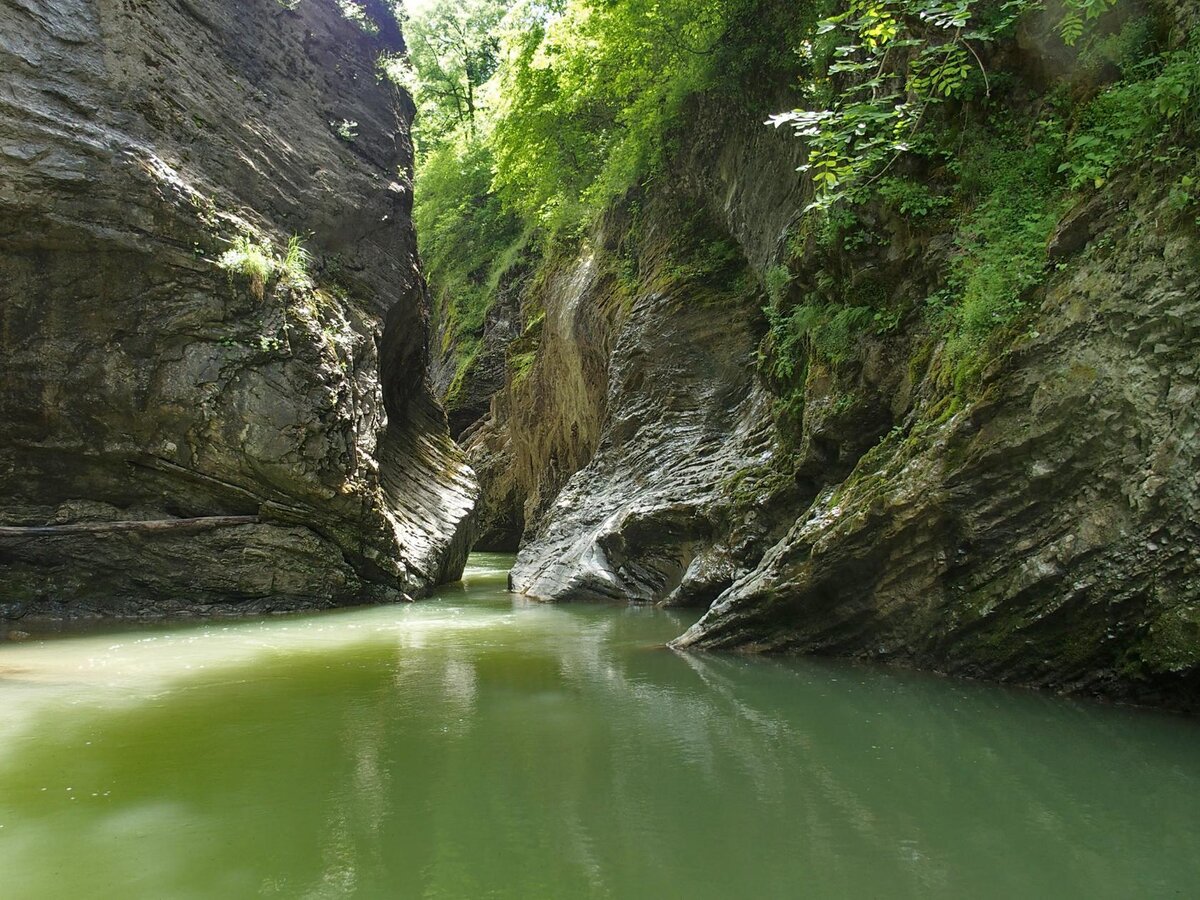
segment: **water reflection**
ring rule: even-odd
[[[448,897],[815,896],[962,897],[1171,895],[1200,883],[1200,730],[1194,722],[940,680],[825,663],[678,655],[660,648],[692,621],[685,613],[595,606],[551,607],[515,602],[504,593],[503,560],[488,560],[436,603],[271,621],[65,640],[0,651],[0,861],[4,897]]]

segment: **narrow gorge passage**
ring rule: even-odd
[[[545,602],[616,600],[706,611],[673,647],[845,657],[1195,712],[1200,705],[1200,427],[1197,420],[1200,288],[1200,44],[1196,2],[1116,0],[1052,10],[1033,4],[837,3],[837,9],[760,0],[642,5],[633,1],[603,8],[582,1],[541,19],[523,4],[480,3],[461,52],[490,63],[459,77],[481,102],[465,111],[439,100],[450,76],[424,44],[412,52],[411,84],[419,106],[415,218],[435,308],[433,382],[480,484],[479,548],[517,550],[513,588]],[[409,28],[424,43],[454,17],[433,2],[413,13]],[[495,56],[487,22],[520,25]]]
[[[457,576],[470,548],[515,551],[514,589],[543,601],[614,600],[707,610],[675,647],[836,655],[1189,711],[1200,706],[1200,497],[1195,311],[1199,282],[1195,3],[1176,0],[1103,0],[1084,28],[1019,3],[1002,17],[984,0],[953,14],[887,12],[889,41],[922,48],[909,65],[867,34],[857,1],[832,18],[774,0],[676,0],[656,12],[628,5],[415,2],[398,16],[388,3],[217,3],[206,15],[180,0],[158,12],[109,0],[6,0],[1,211],[0,568],[0,620],[254,613],[416,599]],[[897,94],[855,80],[874,64]],[[962,15],[983,29],[962,38]]]
[[[0,900],[747,898],[1191,897],[1200,883],[1200,122],[1200,1],[1171,0],[0,0]]]

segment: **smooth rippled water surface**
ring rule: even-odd
[[[545,607],[516,601],[504,592],[506,557],[476,556],[465,582],[429,603],[254,622],[158,628],[0,647],[0,896],[6,900],[79,898],[570,897],[1120,898],[1200,896],[1200,727],[1197,722],[937,679],[826,663],[677,655],[660,647],[692,622],[692,614],[601,606]]]

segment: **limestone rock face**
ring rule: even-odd
[[[543,525],[523,546],[512,574],[514,589],[545,599],[621,599],[648,602],[668,599],[697,568],[692,565],[723,533],[729,506],[729,481],[752,461],[770,455],[769,418],[764,395],[754,389],[753,354],[759,340],[753,307],[718,310],[693,303],[684,290],[639,297],[620,332],[610,365],[607,413],[596,454],[590,464],[573,475],[547,511]]]
[[[431,378],[434,390],[446,411],[451,434],[462,443],[469,439],[468,432],[485,418],[490,410],[492,398],[505,389],[508,348],[521,336],[521,312],[520,299],[526,272],[522,269],[501,279],[487,313],[479,347],[459,375],[458,347],[451,346],[441,353],[435,353],[431,362]],[[436,346],[443,346],[448,322],[441,321],[436,331]]]
[[[168,527],[0,533],[0,615],[290,608],[414,595],[457,574],[465,558],[476,487],[427,384],[428,310],[411,227],[411,100],[377,76],[378,55],[401,47],[395,33],[365,34],[330,0],[307,0],[292,11],[277,3],[89,0],[0,0],[0,281],[0,525],[21,527],[135,521]],[[307,274],[277,270],[260,279],[216,264],[235,239],[251,236],[278,260],[294,234],[312,255]],[[212,527],[169,527],[172,520],[213,518]],[[229,515],[252,520],[223,526]]]
[[[1200,706],[1200,431],[1196,400],[1200,393],[1200,242],[1194,229],[1169,210],[1161,180],[1143,177],[1080,211],[1091,223],[1081,239],[1078,215],[1067,216],[1051,250],[1080,253],[1051,281],[1032,327],[987,371],[980,398],[949,418],[919,402],[907,424],[866,455],[844,482],[822,494],[756,567],[731,586],[676,646],[817,652],[900,662],[962,674],[1096,693],[1195,710]]]
[[[511,442],[512,435],[537,430],[538,422],[567,418],[567,427],[594,436],[587,455],[562,454],[570,469],[539,483],[540,514],[525,516],[526,530],[512,578],[514,589],[547,600],[604,599],[706,605],[759,560],[801,494],[788,472],[781,479],[775,466],[783,459],[771,412],[771,397],[757,373],[756,355],[766,328],[761,298],[754,290],[713,288],[713,277],[674,258],[705,242],[718,242],[749,262],[772,260],[806,201],[794,171],[799,162],[796,142],[761,126],[760,122],[711,105],[695,112],[696,126],[675,163],[665,195],[648,197],[638,228],[620,215],[610,215],[582,253],[545,297],[547,328],[524,395],[506,399],[467,449],[482,475],[485,501],[495,490],[493,460],[538,444],[532,440]],[[589,368],[593,378],[604,378],[603,403],[556,403],[568,367],[559,362],[590,352],[601,342],[612,348]],[[637,257],[638,280],[624,303],[613,303],[601,272],[620,268],[631,254]],[[678,202],[707,223],[703,236],[679,237]],[[592,310],[608,310],[602,326],[563,328],[561,324],[598,315]],[[551,408],[538,417],[525,414],[521,400],[532,395]],[[590,278],[565,277],[570,271],[592,273]],[[629,232],[642,235],[638,246],[630,246]],[[782,516],[767,507],[783,506]]]
[[[578,254],[563,258],[521,297],[519,318],[534,322],[506,353],[526,362],[515,374],[510,371],[502,389],[491,399],[488,416],[464,435],[465,450],[482,483],[479,510],[481,545],[495,549],[516,549],[517,539],[537,532],[567,480],[590,461],[600,441],[607,409],[611,355],[627,311],[613,273],[608,236],[621,233],[620,223],[602,223]]]
[[[1200,237],[1192,220],[1170,207],[1168,178],[1148,164],[1082,199],[1051,237],[1044,283],[1028,298],[1034,313],[990,350],[980,385],[961,397],[949,386],[946,342],[916,310],[889,328],[860,335],[848,360],[805,359],[798,395],[784,395],[754,360],[767,328],[758,310],[765,298],[728,294],[712,303],[701,278],[681,281],[644,274],[657,254],[651,237],[633,255],[611,220],[573,262],[553,264],[538,355],[518,388],[503,391],[469,444],[492,510],[525,505],[525,532],[512,580],[515,589],[546,600],[598,599],[706,605],[708,613],[675,643],[676,648],[825,653],[1195,710],[1200,707],[1200,363]],[[741,128],[730,115],[697,115],[694,145],[683,144],[668,191],[674,202],[710,216],[761,278],[781,256],[781,244],[808,201],[796,185],[794,146],[755,122]],[[851,288],[921,301],[935,291],[955,243],[947,234],[918,234],[877,209],[871,226],[888,239],[841,257]],[[615,304],[604,276],[634,255],[642,288]],[[604,382],[603,402],[582,403],[568,388],[587,353],[587,385]],[[829,259],[807,258],[794,265],[791,289],[804,295]],[[642,198],[641,234],[670,228],[651,198]],[[561,452],[571,428],[586,436],[583,453]],[[586,263],[591,279],[571,277]]]

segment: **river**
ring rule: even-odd
[[[1200,893],[1200,724],[1193,720],[844,663],[675,654],[661,646],[694,621],[695,613],[597,605],[545,606],[521,601],[504,590],[508,556],[475,555],[464,580],[428,602],[249,621],[140,626],[0,646],[0,897],[9,900],[132,898],[671,898],[1067,898],[1194,897]]]

